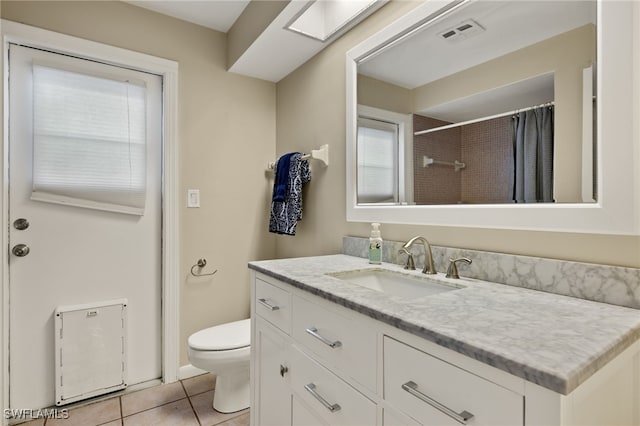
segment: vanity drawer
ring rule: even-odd
[[[508,426],[523,425],[524,405],[523,396],[416,349],[388,337],[384,337],[384,397],[387,402],[418,421],[422,424],[455,425],[465,424],[474,425]],[[469,417],[467,422],[462,417]]]
[[[325,422],[322,418],[310,409],[303,403],[302,403],[297,395],[293,395],[292,402],[292,420],[291,424],[297,426],[331,426]],[[286,423],[282,423],[278,425],[286,425]]]
[[[303,401],[328,424],[349,426],[358,425],[376,425],[376,405],[349,385],[295,347],[292,352],[290,372],[294,398],[298,397]]]
[[[255,279],[255,309],[256,313],[281,330],[290,335],[291,327],[291,294],[280,288],[259,279]]]
[[[377,350],[376,346],[377,334],[374,329],[366,328],[362,323],[343,316],[334,311],[325,308],[300,297],[294,296],[293,301],[293,327],[292,334],[294,338],[317,355],[329,365],[338,369],[372,391],[376,392]]]

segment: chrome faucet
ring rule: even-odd
[[[451,258],[449,260],[449,266],[446,273],[446,278],[448,278],[459,279],[460,277],[458,271],[458,269],[456,263],[460,261],[462,261],[468,264],[469,264],[473,263],[471,259],[464,257],[463,257],[455,259]]]
[[[407,256],[407,261],[404,267],[404,269],[411,270],[416,270],[413,255],[414,254],[404,248],[403,248],[398,251],[399,254],[406,254]]]
[[[403,249],[408,252],[413,245],[415,241],[419,241],[423,244],[425,255],[425,260],[424,267],[421,273],[428,274],[435,274],[437,273],[435,269],[430,245],[426,238],[420,236],[416,236],[411,239],[406,243],[404,244]]]

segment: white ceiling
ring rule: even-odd
[[[226,33],[240,15],[250,0],[201,0],[197,1],[185,0],[123,0],[128,3],[160,13]]]
[[[589,23],[595,23],[595,1],[519,1],[502,1],[483,1],[471,2],[434,23],[427,25],[423,30],[366,61],[358,66],[359,73],[409,89],[415,88],[444,77]],[[486,30],[457,43],[442,39],[441,33],[470,19],[474,20]]]
[[[326,47],[343,33],[385,4],[389,0],[379,0],[359,17],[324,42],[290,31],[283,28],[292,20],[308,7],[310,0],[291,0],[282,11],[253,42],[234,64],[229,64],[229,71],[274,82],[279,81]],[[184,0],[122,0],[134,5],[223,32],[228,32],[251,0],[202,0],[198,1]],[[372,0],[348,0],[354,3],[369,4]],[[319,0],[328,4],[345,0]]]
[[[568,31],[596,21],[595,2],[574,0],[565,1],[493,0],[481,0],[469,3],[431,23],[409,37],[370,57],[358,66],[358,73],[412,90],[444,77],[464,70]],[[456,123],[554,101],[554,76],[550,73],[430,107],[417,113],[452,123]],[[467,37],[444,39],[441,35],[471,20],[485,29]]]
[[[366,14],[340,30],[324,42],[284,28],[309,5],[307,0],[294,0],[289,2],[283,10],[257,38],[245,53],[230,67],[229,71],[270,81],[277,82],[322,50],[343,33],[356,24],[369,13],[384,5],[387,0],[380,1],[366,12]],[[363,4],[369,1],[356,0]]]

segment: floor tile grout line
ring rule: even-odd
[[[204,373],[204,374],[186,379],[179,380],[182,384],[183,383],[183,387],[185,390],[185,392],[189,398],[208,392],[216,390],[215,389],[215,383],[214,385],[211,389],[207,389],[203,391],[198,392],[191,395],[190,396],[183,382],[197,377],[203,376],[207,374],[212,374],[210,373]]]
[[[241,416],[249,412],[250,411],[247,411],[242,413],[222,421],[213,425],[214,426],[218,426],[224,423],[240,417]],[[244,411],[246,410],[242,410],[240,411]]]
[[[122,400],[122,396],[118,396],[119,401],[120,413],[121,426],[123,426],[124,422],[123,420],[124,416],[123,415]]]
[[[184,396],[181,397],[175,400],[170,401],[166,401],[157,405],[138,411],[131,413],[124,417],[124,413],[121,404],[121,410],[122,420],[126,417],[130,417],[134,415],[154,409],[163,406],[180,401],[184,399],[188,398],[188,396],[184,388],[184,386],[181,386],[184,392]],[[165,386],[169,384],[162,384],[158,385],[161,386]],[[128,395],[133,395],[135,392],[131,394]],[[150,389],[154,389],[152,388],[147,388]]]
[[[104,400],[102,401],[109,401],[116,398],[118,399],[118,403],[119,407],[120,417],[98,424],[97,426],[102,426],[113,422],[117,420],[120,420],[120,425],[122,426],[123,423],[122,418],[122,411],[120,397],[122,397],[118,395]]]
[[[190,406],[198,424],[198,425],[202,426],[202,422],[199,417],[197,412],[194,407],[190,397],[183,382],[183,380],[180,380],[180,383],[184,391],[187,396],[187,399]]]
[[[215,386],[211,389],[206,390],[189,395],[183,380],[179,380],[185,396],[176,400],[167,402],[124,416],[122,399],[122,395],[118,395],[111,398],[107,398],[101,401],[96,401],[96,403],[102,402],[117,398],[118,400],[119,411],[120,417],[111,420],[107,422],[108,423],[120,420],[121,425],[124,426],[124,419],[135,415],[161,407],[169,404],[176,403],[186,398],[199,425],[203,424],[198,415],[193,405],[191,398],[201,395],[208,392],[215,391]],[[221,422],[214,424],[219,425],[225,422],[239,417],[246,413],[239,413],[239,414]],[[43,426],[47,425],[49,418],[44,418]],[[74,408],[82,408],[82,406]],[[88,404],[87,406],[92,404]]]
[[[142,410],[122,417],[122,421],[125,418],[131,417],[145,412],[171,404],[176,403],[185,399],[188,399],[188,397],[184,397],[177,400],[172,401],[163,403],[159,405]]]

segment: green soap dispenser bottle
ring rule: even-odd
[[[382,242],[381,234],[379,229],[380,223],[371,223],[372,228],[371,233],[369,241],[369,264],[381,264],[382,260]]]

